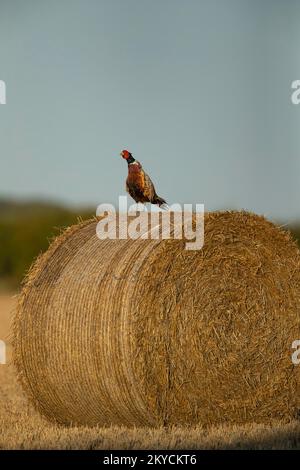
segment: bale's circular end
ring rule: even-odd
[[[18,309],[14,322],[14,358],[21,381],[28,395],[43,414],[61,423],[110,425],[213,424],[224,422],[240,423],[253,421],[266,422],[276,418],[291,418],[297,415],[300,408],[300,367],[292,363],[292,342],[300,337],[300,254],[289,234],[260,216],[244,212],[218,212],[206,214],[204,247],[198,251],[185,251],[184,241],[118,240],[99,240],[96,235],[97,220],[85,222],[67,230],[32,267],[20,296]]]

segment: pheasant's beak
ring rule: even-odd
[[[121,158],[122,157],[124,156],[122,151],[120,154]]]

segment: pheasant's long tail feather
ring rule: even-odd
[[[165,200],[161,197],[160,197],[157,195],[155,195],[152,202],[154,204],[156,204],[160,206],[164,204],[167,204]]]
[[[160,205],[160,208],[166,211],[170,211],[170,208],[167,203],[162,203],[164,204]]]
[[[163,198],[156,195],[155,196],[152,202],[154,204],[156,204],[161,208],[165,210],[169,210],[169,207],[167,203]]]

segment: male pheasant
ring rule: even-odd
[[[148,175],[144,171],[141,164],[136,160],[135,160],[130,152],[126,150],[123,150],[120,155],[127,161],[128,167],[128,174],[126,182],[126,190],[134,200],[137,203],[146,203],[148,202],[163,208],[168,208],[166,201],[161,197],[157,195],[154,185]]]

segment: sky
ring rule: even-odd
[[[125,194],[126,164],[119,155],[121,150],[128,149],[140,161],[155,183],[157,192],[171,203],[204,203],[206,210],[244,209],[288,221],[300,218],[299,196],[300,180],[300,107],[291,103],[291,83],[300,77],[300,2],[295,0],[5,0],[0,0],[0,79],[6,82],[6,105],[0,105],[0,196],[50,199],[77,205],[116,203],[119,195]]]

